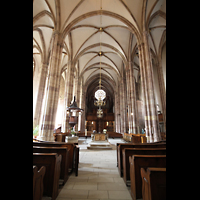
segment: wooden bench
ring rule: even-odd
[[[43,195],[46,196],[50,197],[53,199],[51,200],[55,200],[58,195],[59,182],[60,172],[60,168],[62,156],[57,154],[58,153],[33,153],[33,165],[35,165],[39,168],[43,166],[47,167],[46,168],[46,173],[45,173],[43,181],[44,185]]]
[[[78,170],[79,156],[79,147],[77,144],[75,147],[73,158],[73,169],[75,173],[75,176],[78,176]]]
[[[123,138],[126,142],[137,143],[146,143],[147,142],[146,135],[144,134],[138,134],[128,133],[124,133]]]
[[[143,200],[166,200],[166,168],[147,168],[147,170],[146,172],[144,168],[141,168],[142,187],[142,196]]]
[[[66,136],[70,136],[72,134],[68,133],[58,132],[60,133],[54,133],[55,141],[61,142],[65,142],[65,138]]]
[[[132,143],[141,143],[141,138],[140,134],[130,134],[132,135],[131,140]]]
[[[111,132],[107,132],[108,136],[108,138],[114,138],[112,139],[117,138],[123,138],[123,135],[121,133]]]
[[[43,179],[45,174],[46,168],[47,167],[43,166],[38,170],[38,168],[35,164],[33,167],[33,200],[42,200],[43,192]]]
[[[74,165],[74,164],[76,160],[79,162],[79,160],[75,159],[74,161],[74,154],[77,155],[77,153],[76,151],[80,152],[78,151],[80,150],[76,150],[80,147],[74,143],[57,142],[50,142],[44,141],[46,142],[33,142],[33,146],[37,146],[52,147],[67,147],[68,151],[69,150],[68,154],[69,158],[69,172],[71,173],[75,170],[75,171],[79,169],[75,169],[74,168],[74,166],[76,166],[79,164]]]
[[[130,182],[130,169],[129,156],[138,155],[166,155],[166,148],[126,148],[122,150],[123,171],[123,178],[126,185],[128,186]]]
[[[166,155],[135,155],[131,157],[129,157],[130,166],[130,170],[131,188],[131,196],[133,200],[139,199],[142,198],[142,184],[141,171],[140,173],[141,168],[144,168],[145,170],[149,167],[157,167],[166,168]]]
[[[47,147],[37,146],[33,146],[33,153],[57,153],[58,155],[62,155],[61,165],[61,169],[60,178],[61,179],[63,180],[63,184],[65,184],[68,179],[69,165],[69,159],[68,152],[69,152],[67,148],[68,147]]]
[[[127,133],[124,133],[123,135],[123,139],[127,142],[131,142],[131,139],[132,135]]]
[[[125,148],[166,148],[166,143],[118,143],[117,148],[117,164],[119,173],[122,178],[123,174],[123,167],[122,154],[122,150]]]

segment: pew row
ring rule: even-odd
[[[46,173],[45,173],[43,181],[44,185],[43,196],[47,196],[52,198],[52,200],[55,200],[58,195],[59,183],[60,172],[60,168],[62,156],[57,154],[58,153],[33,153],[33,165],[35,165],[39,168],[43,166],[47,167],[46,168]]]
[[[69,152],[67,148],[68,147],[47,147],[37,146],[33,146],[33,153],[57,153],[58,155],[62,155],[61,166],[60,180],[61,178],[63,181],[63,185],[65,184],[68,179],[69,163],[69,158],[68,154]]]
[[[130,167],[130,171],[131,189],[131,196],[133,200],[139,199],[142,198],[142,184],[141,171],[140,173],[141,168],[144,168],[145,170],[149,167],[155,167],[166,168],[166,155],[135,155],[131,157],[129,157]]]
[[[33,200],[42,200],[43,192],[43,179],[45,174],[46,168],[47,167],[43,166],[38,170],[38,167],[35,165],[33,165]]]
[[[124,181],[127,186],[130,184],[130,169],[129,156],[138,155],[166,155],[166,148],[126,148],[122,150],[123,171],[123,177]]]
[[[142,196],[143,200],[166,200],[166,168],[147,168],[146,172],[144,168],[141,168],[142,187]]]
[[[75,174],[78,169],[78,168],[73,168],[77,166],[78,167],[78,163],[74,164],[76,161],[79,162],[79,159],[75,158],[75,155],[78,155],[79,151],[79,146],[74,143],[58,142],[51,142],[45,141],[43,142],[33,142],[33,146],[37,146],[52,147],[67,147],[67,148],[69,152],[68,151],[69,163],[69,172],[72,173],[75,169]]]
[[[139,134],[129,133],[125,133],[123,134],[123,138],[126,142],[137,143],[146,143],[147,141],[146,134]]]
[[[123,167],[122,154],[122,150],[125,148],[166,148],[166,143],[118,143],[117,148],[117,164],[119,173],[122,178],[123,176]]]

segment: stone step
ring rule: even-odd
[[[96,150],[112,150],[112,147],[110,146],[99,146],[95,145],[97,146],[94,145],[92,146],[87,146],[87,149]]]

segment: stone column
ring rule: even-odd
[[[62,132],[68,132],[69,128],[70,128],[69,123],[69,115],[66,111],[66,108],[70,106],[71,102],[73,99],[73,86],[74,72],[74,68],[73,63],[69,62],[67,69],[67,72],[65,84],[65,97],[64,101],[65,103],[64,110],[65,108],[64,114],[62,126]]]
[[[138,112],[137,108],[136,95],[135,79],[134,77],[133,66],[132,67],[130,62],[129,61],[130,69],[130,92],[131,90],[130,94],[131,100],[132,113],[133,113],[132,117],[132,121],[133,133],[136,134],[137,134],[138,118],[137,120]]]
[[[125,130],[124,125],[124,106],[123,102],[124,104],[123,97],[123,91],[124,93],[123,89],[122,84],[123,86],[123,80],[121,80],[121,85],[120,83],[119,89],[120,103],[120,119],[121,123],[120,121],[121,126],[120,124],[121,129],[121,133],[124,134]]]
[[[44,95],[46,79],[47,78],[48,64],[46,63],[42,63],[41,70],[40,78],[39,83],[38,92],[37,97],[36,104],[34,112],[35,113],[34,116],[33,125],[34,127],[38,125],[39,125],[41,115],[42,105]]]
[[[45,91],[45,95],[43,101],[41,118],[39,128],[39,134],[38,139],[46,141],[54,141],[53,133],[55,124],[55,120],[57,109],[58,102],[60,75],[60,68],[59,66],[61,57],[62,47],[59,41],[60,39],[60,33],[56,31],[53,34],[53,42],[51,54],[50,59],[50,63],[49,68],[46,85]]]
[[[126,87],[127,91],[127,97],[128,113],[128,121],[129,133],[133,133],[133,129],[132,118],[131,120],[132,116],[131,115],[132,111],[131,96],[131,88],[130,84],[131,86],[130,77],[130,69],[126,69],[126,83],[127,89]]]
[[[86,118],[86,105],[85,107],[86,103],[86,89],[84,85],[83,84],[83,79],[82,81],[82,97],[81,108],[85,111],[82,112],[81,119],[81,129],[80,127],[81,131],[81,132],[85,132],[85,128],[86,128],[85,124]]]
[[[159,56],[158,57],[158,64],[157,68],[158,78],[159,84],[160,94],[162,106],[162,111],[164,124],[165,134],[166,132],[166,91],[164,83],[164,79],[162,69],[161,55]]]
[[[143,35],[144,45],[145,64],[145,69],[147,84],[147,94],[149,106],[148,104],[147,108],[148,108],[147,112],[148,116],[145,116],[148,118],[149,122],[149,126],[150,142],[154,142],[159,141],[161,140],[160,133],[158,117],[155,100],[154,86],[153,71],[152,63],[149,46],[148,39],[148,32],[145,31]]]
[[[138,44],[139,56],[140,65],[141,81],[141,85],[143,100],[144,112],[144,116],[145,128],[147,140],[148,144],[150,142],[149,125],[149,121],[147,117],[148,116],[148,112],[149,108],[148,110],[147,108],[149,104],[148,102],[147,85],[147,80],[145,70],[144,52],[144,43],[143,43],[139,45]]]
[[[115,128],[117,133],[120,133],[120,120],[119,122],[120,108],[119,97],[118,86],[116,86],[115,93],[115,99],[114,97],[115,101],[115,127],[117,128]]]

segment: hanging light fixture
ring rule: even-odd
[[[101,36],[103,30],[102,25],[102,15],[100,15],[100,29],[99,27],[100,35],[100,50],[98,54],[100,58],[100,73],[99,84],[99,88],[95,93],[95,98],[98,100],[94,102],[95,107],[96,106],[100,106],[99,107],[97,111],[97,116],[98,118],[102,118],[103,116],[103,109],[102,111],[101,106],[105,106],[106,102],[102,100],[104,100],[106,96],[106,95],[105,91],[101,89],[101,60],[103,53],[101,50],[101,38],[102,34]],[[101,0],[100,8],[102,11],[102,0]]]
[[[105,101],[102,100],[104,100],[106,96],[106,92],[104,90],[100,89],[96,91],[95,94],[95,98],[98,100],[94,102],[94,105],[97,106],[105,106],[106,102],[105,104]]]

